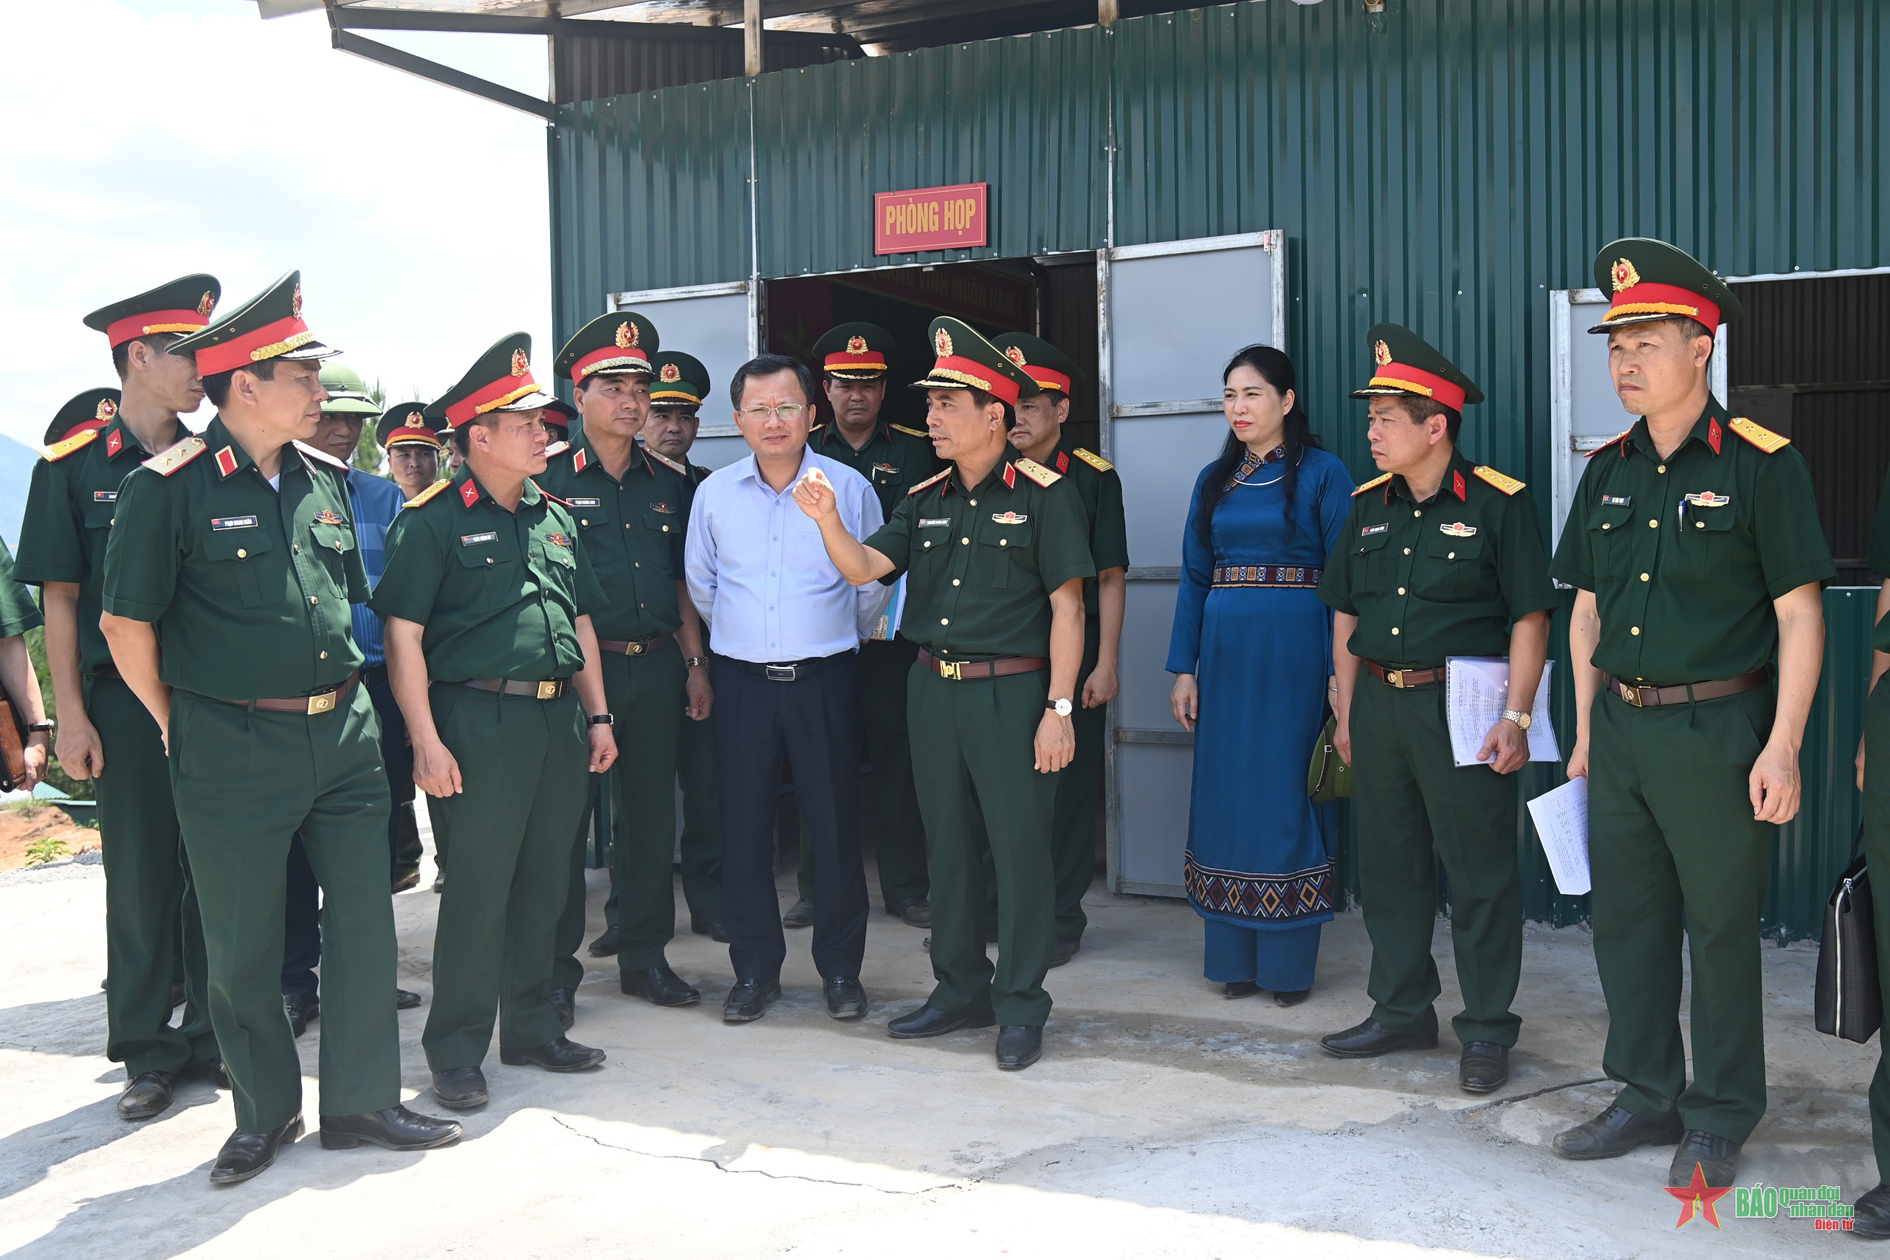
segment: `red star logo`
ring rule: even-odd
[[[1706,1185],[1701,1164],[1697,1163],[1691,1183],[1685,1187],[1668,1187],[1667,1192],[1683,1203],[1676,1229],[1682,1227],[1692,1219],[1697,1207],[1701,1216],[1717,1229],[1721,1228],[1715,1204],[1718,1199],[1731,1192],[1729,1188],[1711,1188]]]

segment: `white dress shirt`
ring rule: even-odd
[[[824,657],[853,649],[871,635],[892,589],[876,582],[855,589],[842,577],[827,554],[818,526],[793,499],[793,485],[812,468],[820,468],[833,488],[841,521],[854,537],[863,539],[883,525],[882,507],[867,480],[849,467],[806,449],[789,489],[777,495],[762,478],[753,455],[710,474],[696,489],[686,536],[685,569],[690,597],[710,628],[712,650],[720,655],[753,663],[776,663]]]

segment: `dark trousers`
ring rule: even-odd
[[[795,681],[771,681],[757,665],[727,660],[716,661],[714,714],[720,762],[723,823],[723,907],[733,969],[739,981],[776,979],[787,953],[775,885],[773,829],[783,757],[791,768],[805,823],[803,842],[814,851],[815,899],[812,952],[821,977],[858,977],[863,956],[868,905],[857,818],[857,773],[862,745],[862,701],[857,659],[850,652],[801,665]]]

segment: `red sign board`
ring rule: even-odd
[[[875,193],[875,253],[879,255],[931,250],[977,247],[988,245],[988,185],[982,182],[944,187]]]

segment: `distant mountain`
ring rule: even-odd
[[[32,469],[40,457],[35,450],[12,438],[0,434],[0,538],[4,538],[10,548],[16,549],[26,505]]]

